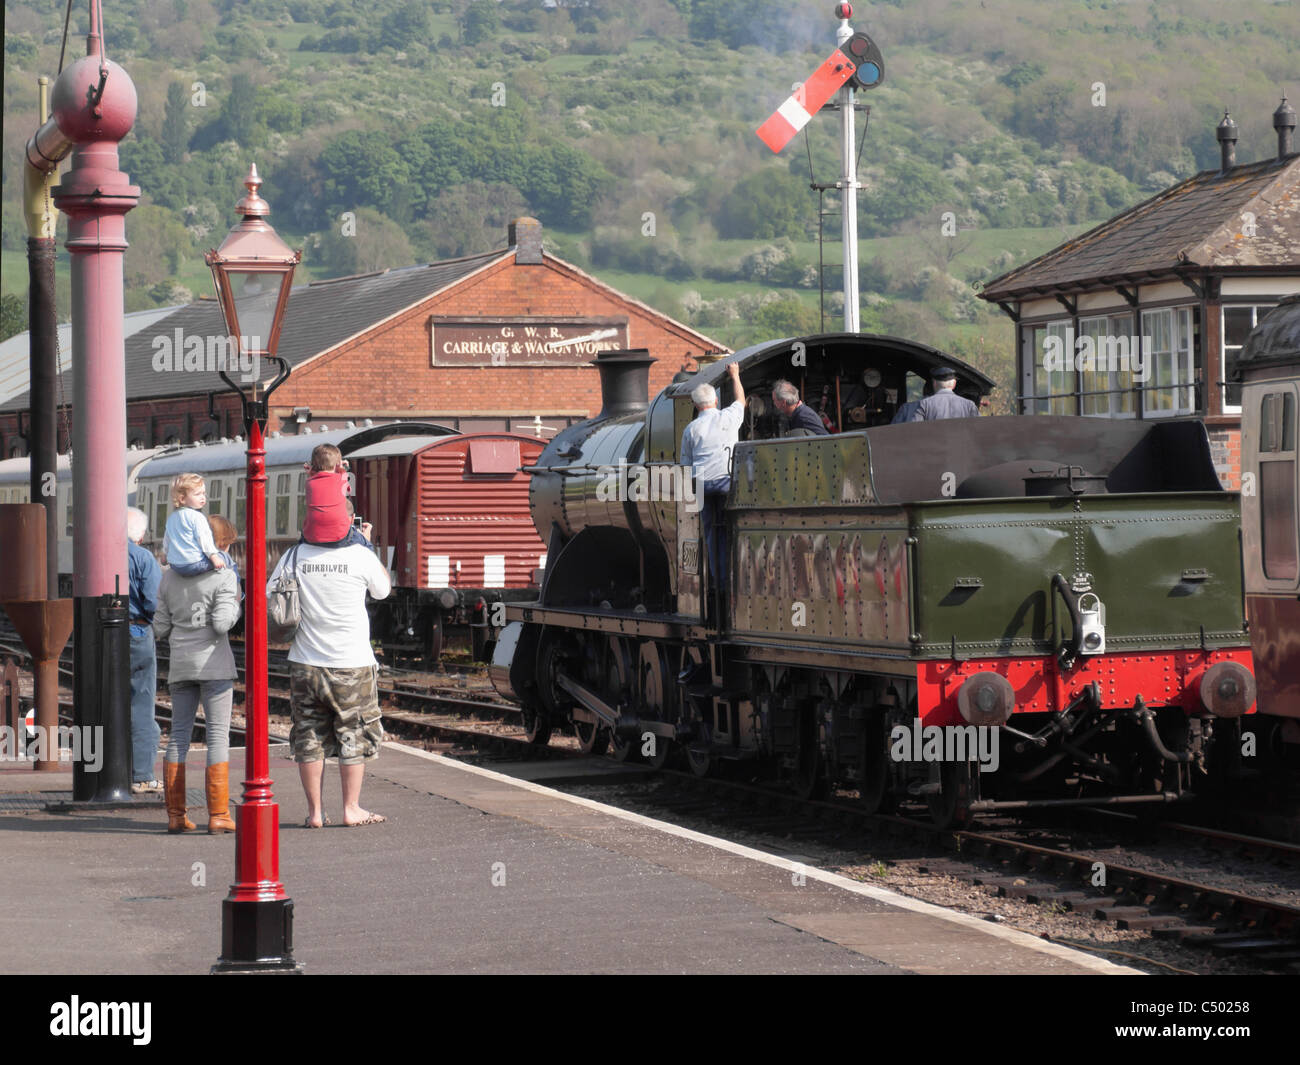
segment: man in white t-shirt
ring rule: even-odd
[[[318,828],[329,822],[323,815],[321,794],[325,758],[338,756],[344,804],[344,825],[353,826],[379,824],[386,819],[361,807],[360,797],[365,761],[377,757],[383,733],[377,697],[377,665],[370,643],[369,620],[365,605],[367,591],[374,599],[385,599],[392,589],[389,574],[371,549],[358,545],[336,548],[302,543],[283,556],[268,581],[269,594],[291,554],[298,583],[301,621],[289,653],[291,677],[292,744],[309,808],[305,827]]]

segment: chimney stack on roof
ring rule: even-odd
[[[512,221],[508,227],[508,245],[516,249],[515,265],[540,265],[543,261],[542,238],[542,225],[537,219],[525,216]]]
[[[1288,102],[1284,93],[1281,103],[1273,114],[1273,126],[1277,132],[1278,144],[1278,160],[1282,159],[1294,152],[1294,131],[1297,124],[1296,111]]]
[[[1235,166],[1236,160],[1235,154],[1238,128],[1236,123],[1230,117],[1229,113],[1225,109],[1225,114],[1223,119],[1216,128],[1216,135],[1221,147],[1221,172],[1226,172]]]

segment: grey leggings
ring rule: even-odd
[[[165,759],[169,763],[183,763],[187,755],[198,705],[202,702],[205,714],[208,766],[229,762],[229,733],[233,696],[233,680],[226,679],[206,681],[179,681],[168,684],[172,700],[172,724]]]

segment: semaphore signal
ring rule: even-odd
[[[810,119],[840,91],[842,173],[838,185],[842,193],[842,236],[844,247],[844,329],[855,333],[859,327],[859,302],[857,272],[857,191],[853,94],[855,88],[869,89],[881,84],[885,75],[880,50],[867,34],[854,31],[848,21],[853,14],[851,3],[836,3],[835,14],[841,21],[837,31],[837,48],[806,81],[802,83],[755,132],[773,152],[779,153]]]

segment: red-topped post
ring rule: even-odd
[[[289,375],[288,363],[274,354],[294,272],[301,255],[283,243],[265,219],[270,210],[258,193],[261,182],[254,165],[245,182],[248,191],[237,207],[242,217],[218,250],[207,253],[228,334],[221,377],[240,395],[248,441],[245,576],[246,765],[242,802],[236,810],[236,877],[222,908],[222,953],[213,973],[301,972],[292,955],[292,903],[278,877],[278,810],[269,769],[269,736],[267,694],[266,535],[266,485],[264,433],[268,414],[267,398]],[[269,386],[262,383],[262,359],[274,360],[280,370]],[[242,385],[231,378],[237,372]]]

